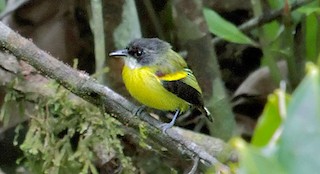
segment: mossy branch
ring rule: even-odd
[[[70,91],[96,106],[104,108],[107,113],[118,120],[123,124],[137,130],[141,127],[144,127],[147,131],[145,132],[148,137],[162,146],[172,153],[182,157],[182,156],[192,158],[199,156],[201,162],[207,165],[213,165],[217,166],[221,169],[228,170],[228,168],[215,158],[216,154],[210,154],[201,147],[181,135],[174,129],[170,129],[167,131],[167,135],[161,133],[160,126],[161,122],[153,118],[148,113],[144,112],[134,117],[133,112],[138,108],[136,106],[109,88],[98,83],[87,74],[76,70],[56,59],[44,51],[40,49],[29,40],[22,37],[0,22],[0,42],[3,48],[8,50],[18,58],[27,62],[44,75],[56,80],[59,83]]]

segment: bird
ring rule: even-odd
[[[148,107],[164,111],[171,111],[175,113],[170,123],[165,123],[160,126],[164,133],[175,124],[177,117],[190,108],[193,107],[197,109],[211,121],[213,121],[208,110],[204,105],[202,91],[192,71],[188,66],[183,57],[173,50],[171,45],[167,42],[156,38],[139,38],[131,41],[125,49],[117,50],[109,53],[109,57],[119,57],[124,59],[124,66],[122,72],[122,76],[124,84],[131,96],[144,105]]]

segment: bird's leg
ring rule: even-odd
[[[162,128],[162,132],[165,133],[166,133],[166,130],[172,127],[173,127],[174,124],[176,120],[180,113],[180,110],[177,110],[173,118],[170,123],[164,123],[159,126]]]

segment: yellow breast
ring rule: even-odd
[[[130,94],[136,99],[143,104],[150,107],[161,110],[174,111],[178,109],[184,111],[188,109],[189,105],[187,102],[168,91],[163,87],[159,78],[153,73],[149,67],[144,67],[132,69],[126,66],[124,66],[122,74],[125,85]]]

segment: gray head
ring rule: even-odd
[[[169,49],[171,49],[171,45],[168,43],[157,38],[143,38],[139,39],[135,39],[129,43],[125,50],[120,50],[110,53],[109,56],[126,56],[125,62],[128,66],[135,67],[139,67],[142,65],[153,65],[159,63],[157,62],[162,60],[158,58],[165,56]]]

